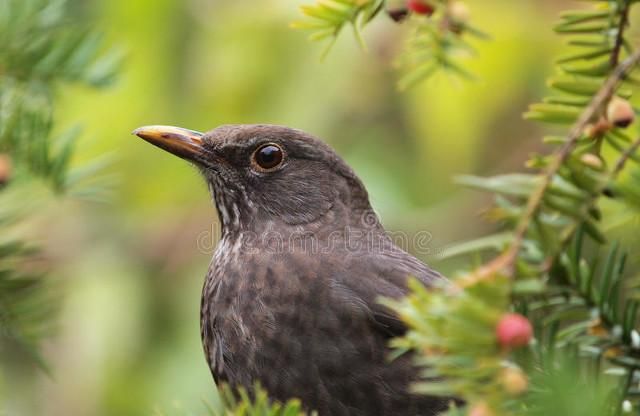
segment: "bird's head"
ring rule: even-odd
[[[170,126],[150,126],[137,129],[134,134],[162,149],[194,163],[202,172],[212,193],[223,227],[248,227],[269,221],[278,222],[296,226],[316,223],[324,218],[336,223],[356,223],[361,216],[371,212],[366,190],[349,166],[325,143],[301,131],[285,127],[269,125],[226,125],[203,134],[195,131]]]

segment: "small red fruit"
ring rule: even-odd
[[[431,4],[424,0],[407,0],[407,5],[408,9],[417,14],[425,15],[430,16],[434,13],[435,9]]]
[[[520,314],[508,313],[501,318],[496,328],[496,334],[499,344],[504,348],[517,348],[527,345],[531,340],[533,333],[533,329],[528,319]]]

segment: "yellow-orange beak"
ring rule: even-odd
[[[133,134],[162,149],[182,158],[193,161],[198,161],[206,153],[202,145],[202,139],[203,133],[178,127],[154,125],[156,126],[147,126],[141,127],[133,131]]]

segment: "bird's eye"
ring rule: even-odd
[[[254,152],[253,157],[253,163],[259,170],[268,171],[273,170],[281,165],[284,159],[284,152],[278,145],[274,144],[267,144],[260,147]]]

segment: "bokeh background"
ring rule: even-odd
[[[215,399],[214,385],[202,355],[199,332],[200,290],[218,231],[216,215],[204,184],[193,167],[129,134],[136,127],[149,124],[171,124],[204,131],[226,123],[276,123],[300,128],[325,139],[353,166],[367,185],[374,205],[389,230],[409,232],[428,231],[432,237],[428,248],[415,254],[447,274],[455,274],[463,264],[442,260],[440,255],[451,243],[483,234],[491,227],[480,216],[489,201],[483,195],[459,188],[451,179],[458,173],[488,174],[520,170],[528,154],[540,149],[541,127],[522,120],[522,112],[545,93],[545,80],[562,45],[550,28],[559,11],[578,2],[550,0],[468,0],[474,24],[491,35],[492,41],[474,42],[479,55],[466,63],[479,80],[471,83],[442,74],[403,94],[394,88],[398,75],[391,63],[402,47],[406,29],[381,16],[364,32],[369,51],[363,53],[346,30],[323,63],[319,58],[323,46],[306,41],[306,34],[289,29],[289,23],[299,17],[297,7],[302,1],[262,0],[93,0],[85,5],[107,38],[107,44],[122,48],[127,55],[115,87],[98,92],[80,87],[62,89],[56,117],[60,130],[80,122],[84,131],[74,163],[79,164],[109,154],[113,160],[104,173],[115,180],[109,202],[101,204],[70,200],[58,201],[44,210],[34,233],[43,246],[62,298],[57,335],[45,343],[44,352],[50,366],[49,376],[37,370],[23,376],[37,382],[11,381],[15,388],[8,396],[10,415],[204,415],[206,402]]]

